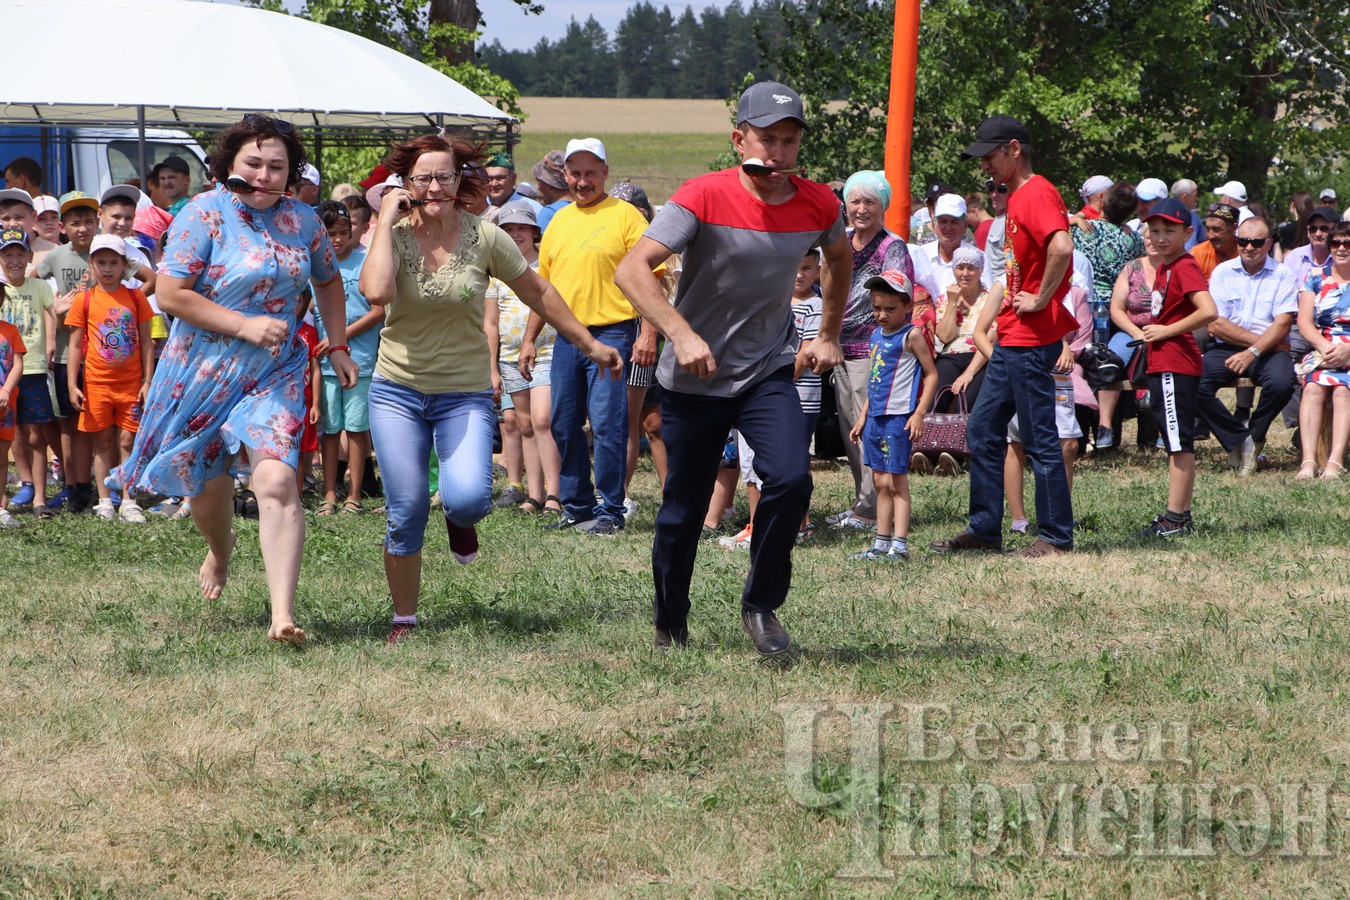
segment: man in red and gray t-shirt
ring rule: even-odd
[[[977,131],[974,143],[961,155],[963,159],[978,158],[985,175],[1008,188],[1006,231],[1006,290],[997,318],[997,342],[967,428],[971,475],[968,529],[952,538],[931,543],[934,552],[1002,550],[1003,471],[1008,423],[1017,414],[1025,452],[1033,464],[1039,538],[1021,554],[1036,557],[1072,550],[1074,514],[1056,426],[1056,383],[1053,375],[1063,347],[1062,338],[1077,328],[1077,322],[1062,301],[1070,286],[1073,247],[1063,198],[1049,181],[1033,172],[1029,134],[1019,120],[1000,114],[987,119]]]
[[[662,430],[669,461],[662,506],[657,515],[653,553],[656,647],[682,646],[686,640],[690,585],[697,548],[726,435],[735,426],[755,453],[755,470],[763,482],[753,524],[749,574],[742,598],[742,623],[759,653],[771,656],[789,649],[789,636],[775,616],[790,586],[790,555],[812,491],[806,423],[793,383],[795,328],[790,299],[797,270],[806,251],[819,246],[824,256],[822,316],[818,334],[807,352],[813,371],[820,374],[843,360],[838,337],[853,265],[836,198],[828,187],[793,174],[805,124],[801,97],[781,83],[759,82],[741,94],[732,142],[743,163],[687,181],[663,208],[617,270],[614,279],[643,318],[669,339],[656,370],[663,391]],[[668,303],[651,271],[673,252],[683,253],[683,269],[673,306]]]

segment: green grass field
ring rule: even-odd
[[[1294,483],[1292,455],[1275,452],[1278,469],[1240,481],[1211,449],[1202,454],[1194,538],[1138,547],[1126,537],[1160,509],[1166,475],[1157,454],[1082,461],[1074,493],[1078,516],[1087,526],[1072,557],[1031,562],[1008,557],[938,558],[919,548],[908,566],[848,562],[866,539],[824,532],[794,553],[794,591],[782,614],[799,650],[784,662],[756,658],[736,614],[748,557],[705,544],[699,553],[689,651],[665,657],[651,651],[649,558],[656,482],[645,460],[632,492],[642,506],[630,530],[611,540],[539,532],[540,520],[497,511],[480,527],[485,551],[471,567],[454,565],[437,520],[429,526],[421,630],[403,646],[385,647],[390,610],[381,567],[381,517],[311,519],[297,613],[312,642],[299,652],[268,643],[256,523],[243,522],[232,580],[218,605],[199,600],[195,572],[205,548],[188,522],[155,521],[140,527],[69,517],[0,535],[6,582],[0,597],[0,897],[819,896],[1344,896],[1350,889],[1345,830],[1349,532],[1345,483]],[[1073,855],[1045,854],[1012,852],[1037,823],[1011,806],[942,807],[934,855],[903,857],[909,782],[943,785],[953,791],[1030,785],[1048,796],[1058,783],[1119,786],[1133,799],[1158,785],[1256,786],[1176,818],[1187,848],[1211,835],[1214,855],[1110,855],[1081,821]],[[933,736],[982,728],[996,759],[963,751],[930,763],[914,759],[900,718],[884,727],[879,769],[855,753],[840,719],[821,727],[819,749],[796,789],[838,792],[814,809],[790,796],[780,703],[949,704]],[[1190,762],[1122,760],[1098,749],[1073,762],[1044,750],[1018,763],[1027,722],[1102,730],[1159,721],[1187,723]],[[1264,830],[1256,796],[1290,782],[1329,783],[1324,859],[1280,856],[1288,831]],[[961,528],[968,480],[915,478],[915,548]],[[818,518],[847,504],[847,471],[821,469],[812,511]],[[841,881],[835,873],[858,856],[854,833],[892,875],[879,880]],[[1000,824],[1008,846],[964,860],[962,827],[982,834]],[[1244,858],[1223,841],[1234,835],[1261,838],[1264,851]]]
[[[729,128],[726,135],[696,134],[631,134],[613,135],[591,130],[580,136],[599,136],[605,144],[610,168],[609,186],[629,179],[645,188],[653,204],[662,204],[687,179],[707,172],[718,155],[730,149]],[[523,134],[523,140],[514,152],[520,179],[530,180],[529,169],[550,150],[565,148],[567,141],[579,134],[532,132],[527,121]]]

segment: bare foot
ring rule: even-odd
[[[269,638],[275,641],[297,647],[301,646],[305,643],[306,635],[304,631],[293,623],[278,623],[274,622],[270,628],[268,634]]]
[[[203,599],[210,601],[219,600],[227,581],[229,565],[233,550],[237,542],[237,533],[231,531],[228,549],[223,560],[217,560],[213,552],[209,550],[199,573],[199,581],[202,591]]]

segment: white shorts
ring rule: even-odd
[[[1054,374],[1055,386],[1055,413],[1058,436],[1061,440],[1082,438],[1083,434],[1076,417],[1072,377],[1071,373],[1056,373]],[[1021,439],[1018,419],[1015,414],[1009,423],[1007,441],[1021,443]]]
[[[742,436],[737,431],[738,457],[742,480],[747,485],[752,485],[758,488],[762,488],[762,481],[753,469],[754,453]]]

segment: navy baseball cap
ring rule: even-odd
[[[31,249],[28,236],[22,229],[10,228],[0,232],[0,250],[13,246],[20,246],[27,250]]]
[[[1189,208],[1177,198],[1168,197],[1159,201],[1142,217],[1142,221],[1150,221],[1155,218],[1161,218],[1171,222],[1189,226],[1191,222],[1191,214]]]
[[[981,124],[977,130],[974,142],[960,155],[962,159],[980,158],[1012,140],[1017,140],[1025,145],[1031,142],[1029,133],[1023,124],[1016,118],[1002,114],[989,117]]]

